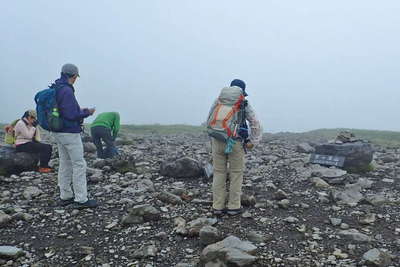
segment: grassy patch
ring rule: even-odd
[[[316,136],[331,139],[335,138],[340,131],[346,130],[354,133],[357,138],[364,139],[376,144],[384,146],[393,147],[400,147],[400,132],[392,131],[367,130],[357,129],[344,129],[340,128],[338,129],[319,129],[304,133],[305,135]]]
[[[204,131],[205,131],[205,127],[180,124],[174,125],[164,125],[155,124],[151,125],[122,125],[121,128],[121,132],[123,133],[144,134],[158,134],[163,135],[183,133],[200,133]]]

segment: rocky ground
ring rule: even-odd
[[[378,147],[375,156],[375,170],[366,174],[348,174],[338,169],[329,169],[308,163],[309,153],[313,149],[309,145],[277,136],[265,138],[259,146],[247,155],[244,187],[242,201],[245,213],[239,216],[215,218],[211,212],[211,179],[204,177],[191,178],[186,176],[198,176],[197,161],[202,167],[210,159],[209,146],[205,135],[182,134],[166,136],[151,135],[127,137],[119,142],[122,160],[109,161],[97,160],[91,144],[86,144],[86,158],[89,166],[88,185],[91,196],[99,201],[100,206],[93,210],[78,210],[71,207],[57,207],[57,189],[56,174],[43,174],[28,172],[8,177],[0,177],[0,266],[235,266],[400,266],[400,162],[397,150]],[[180,170],[172,177],[165,176],[175,167],[179,168],[190,167]],[[161,164],[172,160],[173,164],[160,173]],[[192,158],[179,166],[180,158]],[[58,163],[56,157],[51,163],[56,167]]]

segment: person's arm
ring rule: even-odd
[[[117,136],[120,129],[120,117],[119,113],[116,113],[115,116],[113,126],[114,126],[113,129],[113,136],[114,140],[115,140]]]
[[[91,115],[90,111],[87,109],[80,109],[79,105],[72,90],[65,90],[63,95],[59,96],[60,101],[58,104],[62,114],[62,117],[68,120],[73,121],[80,121],[85,118]]]
[[[262,135],[262,128],[260,123],[256,116],[256,115],[253,108],[252,108],[250,104],[247,104],[245,112],[246,116],[246,120],[249,122],[250,126],[250,142],[255,145],[256,145],[261,141]]]
[[[33,139],[35,131],[34,127],[30,130],[25,123],[21,119],[15,126],[14,130],[15,132],[15,137],[18,138],[25,139],[29,139],[29,140]]]

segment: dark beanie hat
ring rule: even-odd
[[[230,86],[235,86],[240,87],[243,91],[243,93],[246,97],[247,95],[247,93],[245,91],[246,86],[245,82],[239,79],[235,79],[231,82]]]

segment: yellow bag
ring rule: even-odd
[[[19,120],[19,119],[14,121],[9,125],[5,126],[4,131],[5,129],[5,143],[9,145],[14,145],[16,140],[14,132],[14,128],[16,124]]]

